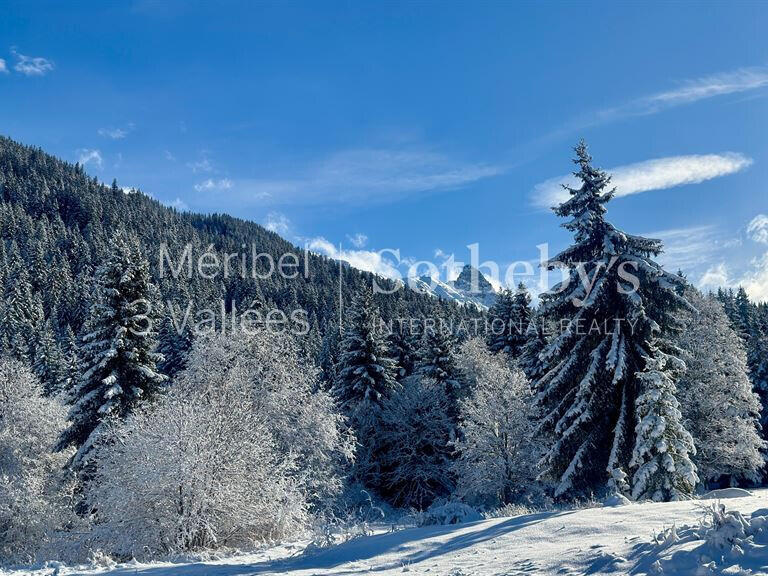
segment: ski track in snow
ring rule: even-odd
[[[674,525],[682,535],[685,526],[698,526],[703,506],[713,504],[712,500],[694,500],[674,503],[649,503],[617,507],[545,512],[507,518],[498,518],[460,525],[413,528],[361,537],[336,546],[305,553],[293,546],[282,546],[259,552],[206,563],[127,563],[108,568],[82,569],[50,566],[32,571],[17,570],[0,574],[46,576],[64,576],[108,574],[112,576],[234,576],[287,574],[293,576],[327,575],[346,576],[371,573],[386,576],[397,574],[420,574],[442,576],[512,576],[538,574],[562,576],[589,574],[737,574],[768,575],[768,546],[758,546],[743,557],[730,560],[713,571],[699,567],[699,541],[681,537],[681,541],[667,545],[653,544],[653,536]],[[753,496],[721,500],[728,510],[738,510],[747,515],[763,508],[762,514],[768,514],[768,490],[757,490]],[[662,572],[653,564],[660,562]]]

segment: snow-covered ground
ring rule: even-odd
[[[30,573],[37,576],[87,574],[162,576],[232,576],[286,574],[297,576],[322,575],[352,575],[373,572],[383,575],[410,573],[444,576],[548,574],[557,575],[593,574],[768,574],[768,536],[763,532],[745,547],[743,554],[729,553],[725,559],[717,562],[712,548],[706,546],[697,533],[703,507],[712,505],[716,500],[696,500],[676,503],[654,503],[538,513],[514,517],[492,519],[467,524],[413,528],[361,537],[336,546],[306,553],[299,547],[287,546],[213,562],[176,564],[163,563],[145,564],[130,563],[109,567],[81,569],[50,566]],[[747,497],[721,499],[728,510],[738,510],[749,520],[751,513],[768,514],[768,490],[760,490]],[[9,572],[18,576],[30,571]],[[733,496],[726,491],[719,496]]]

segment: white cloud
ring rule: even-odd
[[[755,258],[752,262],[752,268],[741,280],[739,284],[743,285],[751,299],[757,301],[768,302],[768,251],[759,258]]]
[[[722,256],[722,252],[732,240],[724,235],[720,229],[711,225],[703,225],[645,233],[641,236],[660,239],[663,244],[663,252],[658,258],[659,262],[667,269],[674,272],[681,270],[688,273],[700,270],[702,262],[711,262]]]
[[[747,227],[747,234],[751,240],[759,243],[768,244],[768,217],[764,214],[759,214],[750,221]]]
[[[178,197],[173,201],[168,204],[168,205],[174,208],[179,211],[188,211],[189,207],[187,203],[182,200],[182,199]]]
[[[284,214],[277,212],[270,212],[267,216],[264,225],[266,229],[284,235],[288,233],[290,229],[290,221]]]
[[[134,123],[128,123],[125,128],[102,128],[98,130],[98,134],[103,137],[109,138],[114,140],[118,140],[123,139],[134,130]]]
[[[730,94],[744,93],[768,87],[768,67],[754,67],[750,68],[742,68],[683,81],[675,88],[653,93],[630,100],[619,105],[593,111],[572,119],[556,129],[533,141],[539,144],[555,140],[581,132],[588,128],[614,122],[626,118],[652,115],[676,107]]]
[[[572,128],[601,124],[627,117],[652,115],[667,109],[720,96],[751,91],[768,86],[768,68],[762,67],[742,68],[683,81],[678,87],[637,98],[619,106],[603,109],[573,125]]]
[[[90,149],[84,148],[78,150],[79,158],[78,162],[83,166],[93,163],[97,168],[101,169],[103,165],[103,160],[100,151],[97,149]]]
[[[176,157],[168,150],[165,150],[164,152],[164,156],[166,160],[174,162],[176,161]]]
[[[383,277],[393,279],[400,279],[401,275],[395,264],[384,256],[381,251],[357,250],[347,250],[336,246],[321,236],[308,240],[307,246],[310,251],[317,253],[322,254],[334,259],[346,262],[355,268],[365,271],[377,274]]]
[[[347,237],[353,245],[357,248],[363,248],[367,243],[368,239],[367,235],[361,233],[357,233],[353,235],[348,235]]]
[[[187,163],[187,166],[191,169],[193,173],[206,172],[206,173],[213,172],[214,169],[212,164],[207,156],[203,155],[199,160],[192,162]]]
[[[323,203],[328,202],[349,203],[379,201],[391,201],[410,194],[459,188],[464,185],[500,174],[505,170],[501,166],[483,163],[467,163],[455,161],[441,154],[425,150],[353,149],[336,153],[305,169],[303,176],[296,178],[259,179],[238,182],[239,187],[248,194],[244,200],[260,200],[265,202],[296,203]]]
[[[11,51],[16,59],[16,63],[14,66],[14,70],[26,76],[43,76],[54,69],[54,65],[53,62],[45,58],[39,57],[32,57],[18,53],[13,47]]]
[[[721,287],[725,288],[729,287],[734,288],[738,286],[743,286],[750,298],[755,301],[762,302],[768,302],[768,251],[762,255],[751,260],[749,269],[739,276],[732,273],[724,262],[711,266],[704,274],[698,283],[701,288],[712,290]]]
[[[736,70],[707,76],[687,81],[677,88],[661,92],[636,100],[631,106],[647,113],[653,113],[661,109],[724,95],[749,91],[768,86],[768,68],[742,68]]]
[[[229,179],[223,178],[218,180],[208,179],[204,181],[194,185],[194,189],[199,192],[206,191],[218,190],[218,191],[231,189],[233,186],[233,182]]]
[[[704,289],[713,290],[717,288],[729,286],[730,282],[727,268],[725,262],[721,262],[709,267],[701,277],[698,283],[699,287]]]
[[[688,184],[694,184],[741,171],[752,164],[752,160],[741,154],[728,152],[721,154],[691,155],[660,158],[617,167],[606,171],[613,176],[611,185],[617,187],[616,197],[626,196],[653,190],[666,189]],[[532,203],[540,207],[551,207],[568,199],[569,193],[561,187],[562,183],[576,188],[579,184],[573,175],[565,175],[541,182],[534,187],[532,194]]]
[[[9,73],[6,62],[4,59],[0,58],[0,73],[5,73],[5,74]]]

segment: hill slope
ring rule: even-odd
[[[339,308],[348,306],[356,292],[372,286],[373,276],[304,250],[255,223],[220,214],[204,215],[178,212],[141,193],[126,193],[115,183],[107,187],[85,173],[81,166],[69,164],[36,149],[0,136],[0,287],[6,301],[19,295],[12,294],[21,281],[30,285],[27,306],[32,312],[28,324],[38,327],[49,321],[58,341],[64,340],[68,326],[78,334],[91,306],[93,273],[108,252],[113,232],[120,230],[137,241],[149,262],[162,301],[172,300],[184,306],[191,300],[197,308],[219,309],[222,300],[228,309],[234,303],[241,310],[257,300],[267,307],[283,310],[306,309],[315,342],[311,346],[316,352],[323,333],[338,328]],[[437,315],[447,317],[464,317],[478,313],[447,301],[437,300],[405,288],[390,294],[380,294],[375,298],[383,317]],[[238,269],[225,278],[223,272],[208,280],[197,273],[174,278],[167,272],[161,279],[160,258],[164,249],[177,264],[188,247],[193,261],[207,251],[213,252],[221,263],[228,254],[236,254],[234,270],[243,255],[248,261],[245,275]],[[252,258],[265,253],[276,263],[284,254],[295,254],[300,272],[294,279],[270,272],[268,258]],[[0,333],[0,347],[16,337],[11,321],[4,321]],[[32,359],[37,334],[24,334]],[[4,319],[1,301],[0,319]],[[389,282],[379,279],[380,286]]]

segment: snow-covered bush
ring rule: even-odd
[[[459,455],[454,465],[457,481],[457,495],[471,503],[498,506],[517,500],[524,493],[530,491],[535,477],[533,466],[535,461],[530,440],[532,429],[529,407],[531,393],[529,383],[522,371],[511,364],[503,354],[490,354],[480,340],[472,339],[463,344],[458,359],[459,366],[471,383],[470,396],[461,402],[459,439],[456,445]]]
[[[441,501],[437,501],[418,517],[418,524],[422,526],[433,525],[451,525],[461,523],[478,521],[483,519],[482,515],[474,508],[460,501],[452,500],[447,502]]]
[[[343,417],[339,413],[331,395],[319,387],[319,370],[312,361],[302,355],[296,342],[290,334],[267,330],[240,332],[230,336],[213,336],[201,337],[193,349],[194,357],[179,380],[190,385],[210,378],[225,379],[232,375],[245,378],[250,384],[255,408],[268,424],[275,441],[275,447],[279,454],[293,455],[298,463],[292,474],[307,495],[312,509],[327,506],[343,487],[344,475],[353,456],[354,440],[345,429]]]
[[[742,555],[747,547],[753,542],[753,528],[740,512],[734,510],[726,511],[724,504],[716,503],[705,508],[705,516],[700,529],[700,536],[713,552],[726,555]]]
[[[66,426],[66,410],[56,399],[42,397],[42,387],[29,368],[15,360],[0,359],[0,562],[30,562],[45,554],[46,550],[55,546],[53,542],[57,535],[72,518],[71,503],[73,484],[64,466],[72,453],[51,453],[59,434]]]
[[[139,557],[218,547],[250,548],[261,542],[294,534],[307,525],[310,507],[326,498],[341,484],[335,467],[338,447],[344,445],[330,400],[323,392],[312,391],[313,370],[301,361],[290,337],[272,333],[237,334],[233,337],[211,336],[198,338],[185,368],[165,396],[114,427],[97,452],[98,469],[89,496],[97,518],[96,543],[118,555]]]
[[[450,459],[451,449],[447,442],[452,429],[452,422],[448,412],[449,402],[444,393],[445,388],[430,378],[413,377],[408,379],[401,390],[390,399],[382,411],[380,429],[382,452],[381,461],[384,495],[394,505],[422,509],[430,505],[436,498],[447,496],[453,488]]]

